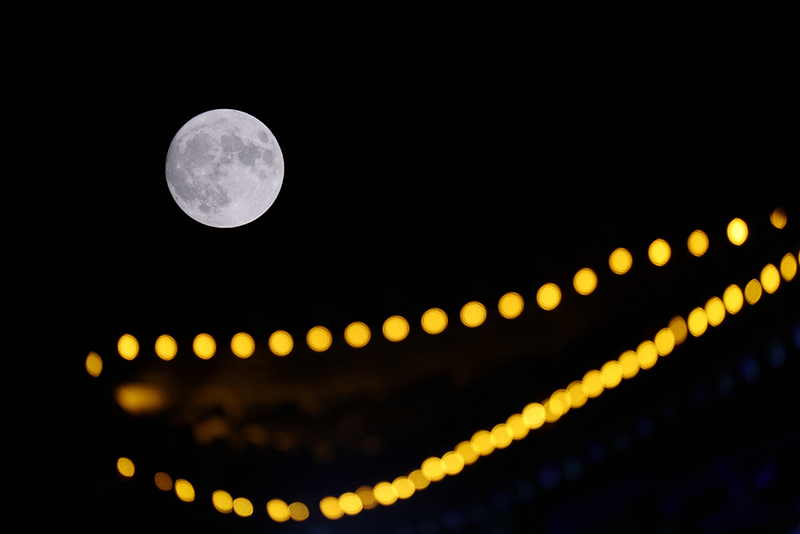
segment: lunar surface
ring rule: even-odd
[[[269,129],[257,119],[243,112],[227,109],[219,109],[203,113],[188,121],[177,133],[170,144],[166,161],[166,179],[171,195],[180,208],[193,219],[205,225],[221,228],[237,227],[251,222],[265,213],[274,202],[280,190],[284,174],[284,160],[277,141]]]

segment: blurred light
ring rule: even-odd
[[[597,277],[594,271],[589,268],[583,268],[578,271],[574,277],[573,283],[576,291],[577,292],[582,295],[589,295],[594,291],[597,285]]]
[[[651,262],[657,266],[663,266],[668,262],[671,256],[671,249],[668,243],[662,239],[657,239],[650,244],[648,251],[648,255]]]
[[[455,475],[461,472],[465,465],[464,459],[457,451],[451,451],[444,454],[442,458],[442,462],[444,466],[446,474],[451,475]],[[399,487],[397,492],[400,493]]]
[[[571,406],[571,400],[570,395],[566,389],[558,389],[550,397],[551,401],[555,401],[559,404],[560,408],[560,415],[566,414],[569,410]]]
[[[629,251],[623,248],[619,248],[611,253],[609,260],[609,265],[613,273],[620,275],[624,274],[629,271],[632,265],[632,257]]]
[[[270,350],[276,355],[281,357],[289,354],[293,348],[293,340],[290,334],[284,331],[280,330],[273,333],[270,337],[268,342]]]
[[[601,367],[601,372],[604,388],[611,389],[617,386],[622,381],[622,369],[619,363],[615,360],[610,360]]]
[[[249,358],[254,353],[255,345],[253,338],[248,334],[244,332],[241,332],[234,335],[231,341],[231,351],[238,357],[244,359]]]
[[[214,356],[216,349],[216,343],[212,336],[205,333],[201,333],[194,338],[193,345],[193,350],[198,357],[202,359],[207,360]]]
[[[436,457],[430,457],[424,461],[421,467],[422,472],[433,482],[441,480],[446,474],[444,465],[440,459]]]
[[[726,289],[723,295],[723,303],[727,312],[733,315],[739,312],[743,305],[744,297],[740,288],[737,285],[733,284]]]
[[[388,318],[383,325],[383,333],[387,340],[394,342],[398,342],[406,338],[409,332],[409,325],[406,319],[400,316],[396,315]]]
[[[545,310],[553,310],[559,305],[561,298],[561,292],[558,286],[552,283],[547,283],[540,288],[537,293],[537,302],[540,307]]]
[[[215,490],[212,495],[212,502],[216,510],[222,513],[226,514],[230,513],[233,509],[233,500],[230,494],[223,490]]]
[[[527,436],[530,430],[522,415],[520,414],[512,414],[507,420],[506,422],[511,432],[513,440],[520,440]]]
[[[717,297],[713,297],[708,300],[705,306],[705,310],[709,325],[716,327],[724,320],[726,311],[723,301]]]
[[[491,434],[491,439],[497,449],[503,449],[509,446],[513,440],[513,434],[511,428],[505,423],[501,423],[492,428]]]
[[[460,313],[460,320],[466,327],[473,328],[479,326],[485,321],[487,315],[485,306],[479,302],[475,301],[471,301],[463,306]]]
[[[118,405],[131,415],[140,415],[156,413],[163,409],[166,404],[167,399],[163,391],[154,385],[139,383],[125,383],[118,386],[115,390],[115,399]]]
[[[601,372],[597,370],[591,370],[584,375],[582,382],[588,398],[597,398],[604,391],[604,385]]]
[[[767,264],[761,271],[760,279],[763,290],[770,294],[774,293],[778,289],[780,282],[780,274],[777,268],[771,264]]]
[[[631,350],[627,350],[621,354],[618,360],[619,362],[622,375],[625,379],[629,379],[637,375],[640,368],[639,361],[635,352]]]
[[[708,321],[705,309],[697,307],[691,311],[688,317],[688,329],[692,336],[699,337],[706,332],[708,325]]]
[[[362,486],[357,489],[355,493],[359,498],[360,502],[364,509],[372,509],[377,507],[378,503],[375,497],[373,492],[373,488],[369,486]],[[418,486],[417,489],[421,489]],[[408,476],[411,478],[411,475]],[[418,470],[420,473],[422,472]],[[341,504],[341,497],[340,502]]]
[[[646,370],[652,368],[655,364],[658,358],[658,354],[656,346],[652,341],[646,340],[639,344],[636,350],[636,355],[640,368]]]
[[[364,508],[362,500],[357,493],[348,492],[343,494],[339,498],[339,502],[343,512],[348,515],[356,515]],[[374,496],[370,488],[369,494],[373,502],[377,505],[377,501],[374,500]]]
[[[320,501],[320,510],[326,518],[334,520],[341,518],[344,514],[340,501],[335,497],[326,497]],[[287,520],[289,516],[288,506],[286,512]]]
[[[399,499],[406,499],[412,496],[416,490],[415,486],[408,478],[404,476],[400,476],[393,481],[392,485]],[[462,464],[463,467],[463,461]]]
[[[508,292],[500,298],[498,305],[498,309],[502,317],[508,319],[512,319],[518,317],[524,309],[524,302],[521,296],[515,292]]]
[[[323,352],[330,348],[332,341],[332,337],[330,331],[326,328],[322,326],[314,326],[307,334],[307,344],[314,352]]]
[[[139,349],[139,345],[137,339],[133,336],[129,334],[123,334],[118,341],[117,348],[120,356],[126,360],[133,360],[138,355]]]
[[[175,490],[177,497],[181,500],[185,502],[192,502],[195,497],[195,492],[193,487],[191,483],[186,480],[182,479],[175,480]]]
[[[237,497],[233,502],[233,509],[236,514],[241,517],[248,517],[252,515],[253,511],[253,506],[251,502],[247,499],[243,497]],[[307,515],[307,508],[306,510],[306,517]]]
[[[174,338],[166,334],[162,334],[157,339],[155,343],[155,351],[159,358],[166,361],[172,360],[177,355],[177,344]]]
[[[479,457],[478,451],[470,441],[461,441],[455,448],[455,452],[459,453],[464,460],[465,464],[468,465],[475,463]]]
[[[396,502],[398,498],[397,491],[391,483],[387,482],[380,482],[375,485],[373,492],[378,503],[387,506]]]
[[[783,277],[786,282],[793,280],[797,272],[798,265],[794,257],[791,253],[787,253],[782,259],[780,265],[780,270]]]
[[[431,480],[421,469],[416,469],[409,474],[408,478],[414,485],[417,491],[427,488],[430,484]],[[473,448],[473,453],[477,459],[477,453],[475,453]]]
[[[131,460],[125,457],[120,457],[117,461],[117,469],[120,475],[128,478],[133,476],[135,471],[135,466]]]
[[[355,348],[360,348],[365,346],[370,340],[371,336],[371,332],[368,326],[362,322],[354,322],[347,326],[344,333],[345,341],[351,346]]]
[[[684,342],[687,336],[688,332],[688,328],[686,323],[681,316],[675,316],[669,321],[668,326],[672,332],[675,340],[675,345],[679,345]]]
[[[288,506],[289,513],[291,518],[295,521],[302,521],[308,518],[309,514],[309,511],[306,505],[300,502],[294,502]]]
[[[172,479],[167,473],[161,472],[156,473],[154,478],[155,484],[157,488],[163,491],[169,491],[172,489],[173,483]]]
[[[545,421],[545,411],[543,406],[539,403],[534,402],[527,405],[522,412],[523,417],[530,429],[534,430],[542,426]]]
[[[554,401],[552,398],[548,398],[541,403],[545,411],[545,421],[548,423],[552,423],[556,421],[561,417],[562,413],[562,407],[561,403],[557,400]]]
[[[478,430],[472,437],[470,441],[480,456],[486,456],[492,453],[496,447],[489,431],[485,430]]]
[[[85,362],[85,367],[88,374],[93,377],[97,377],[101,374],[103,365],[102,359],[98,354],[94,352],[90,352],[87,356]]]
[[[279,499],[272,499],[267,503],[266,508],[267,512],[271,519],[277,522],[286,522],[290,517],[288,506],[285,502]],[[328,497],[328,499],[333,499],[332,497]],[[341,517],[341,508],[340,513],[339,517]],[[326,513],[323,508],[323,513]]]
[[[217,439],[229,437],[231,430],[229,424],[222,416],[216,415],[204,419],[195,423],[193,430],[193,435],[195,440],[198,444],[207,445]]]
[[[675,346],[675,336],[670,328],[663,328],[655,335],[654,343],[659,356],[667,356],[672,352]]]
[[[770,216],[770,220],[774,227],[781,229],[785,227],[787,221],[787,217],[785,211],[779,207],[772,211]]]
[[[581,381],[573,381],[566,388],[569,395],[569,402],[570,408],[581,408],[586,402],[588,397],[587,396],[585,388]]]
[[[434,335],[442,332],[447,327],[448,321],[446,313],[442,310],[438,308],[433,308],[428,310],[422,315],[421,324],[423,329],[426,333]]]
[[[752,279],[745,287],[745,298],[749,304],[753,305],[753,304],[757,303],[760,298],[762,293],[761,285],[756,279]]]
[[[736,218],[729,223],[727,230],[727,234],[731,243],[738,246],[742,245],[746,240],[748,236],[748,229],[746,224],[742,219]]]
[[[691,254],[697,257],[701,256],[707,251],[709,243],[708,236],[702,231],[698,229],[693,232],[690,235],[687,242],[688,248]]]

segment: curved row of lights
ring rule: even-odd
[[[459,443],[441,457],[430,457],[408,475],[362,487],[337,497],[329,496],[321,500],[319,507],[325,518],[336,519],[408,498],[435,482],[459,473],[468,465],[527,436],[530,431],[558,420],[571,409],[580,408],[590,399],[655,365],[660,357],[666,356],[689,336],[700,337],[711,327],[720,325],[728,314],[737,314],[745,304],[755,305],[765,292],[772,295],[779,287],[782,279],[789,282],[796,276],[800,254],[786,253],[778,266],[768,264],[762,269],[759,278],[750,280],[743,289],[735,284],[728,286],[721,297],[713,296],[704,306],[693,309],[686,318],[676,316],[650,340],[645,340],[634,350],[629,350],[559,390],[541,402],[533,402],[490,430],[478,430],[470,439]],[[267,513],[276,522],[305,520],[309,515],[308,506],[299,502],[290,503],[274,498],[266,504]],[[254,512],[251,501],[243,497],[234,498],[223,489],[212,493],[212,503],[219,512],[248,517]],[[167,473],[160,472],[155,475],[155,485],[164,492],[174,489],[180,501],[191,502],[196,498],[192,484],[184,479],[173,480]],[[442,310],[435,308],[424,313],[421,322],[425,332],[433,334],[443,331],[447,324],[447,316]],[[486,308],[478,302],[470,302],[462,308],[460,317],[467,327],[478,327],[486,318]],[[408,324],[403,317],[393,316],[384,323],[383,331],[388,340],[401,341],[408,333]],[[503,317],[516,318],[523,308],[522,297],[515,293],[508,293],[499,300],[498,309]],[[537,303],[545,310],[553,309],[560,303],[560,289],[554,284],[544,284],[537,294]],[[597,275],[590,269],[581,269],[573,279],[576,292],[583,295],[591,293],[597,285]],[[362,323],[353,323],[345,330],[345,338],[350,346],[361,347],[369,342],[369,329]],[[232,352],[242,359],[253,355],[255,347],[252,337],[245,333],[237,333],[231,341]],[[609,265],[613,273],[624,274],[632,266],[632,257],[626,249],[614,250],[609,259]],[[666,264],[671,255],[669,244],[660,238],[649,246],[648,254],[651,262],[658,266]],[[198,357],[208,359],[215,354],[215,342],[209,334],[200,334],[194,339],[193,350]],[[276,355],[287,355],[291,350],[291,335],[280,330],[270,337],[270,348]],[[695,256],[702,256],[708,248],[708,236],[697,229],[687,239],[688,250]],[[735,219],[728,224],[727,236],[734,245],[741,245],[747,238],[747,225],[740,219]],[[138,355],[138,340],[126,333],[118,342],[119,354],[130,361]],[[169,336],[160,336],[156,343],[156,352],[164,360],[172,359],[177,352],[177,343]],[[86,370],[92,376],[99,376],[102,369],[102,358],[92,351],[86,358]],[[117,461],[117,470],[122,477],[133,477],[136,468],[130,459],[123,457]],[[322,327],[314,327],[306,337],[309,345],[314,351],[320,331],[327,332],[326,350],[330,345],[330,332]],[[786,215],[779,207],[771,213],[771,223],[778,228],[785,227]],[[287,351],[279,351],[281,338],[272,343],[279,331],[288,337],[290,345]]]

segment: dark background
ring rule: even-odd
[[[796,39],[780,15],[695,22],[694,16],[619,13],[422,15],[225,13],[212,20],[168,19],[154,24],[79,28],[52,42],[37,74],[36,108],[57,117],[54,135],[65,152],[38,158],[71,179],[56,190],[57,219],[42,240],[35,271],[47,291],[43,314],[54,322],[54,433],[44,448],[45,486],[55,493],[52,514],[96,530],[315,532],[794,532],[798,524],[798,322],[796,281],[682,347],[652,369],[505,449],[402,502],[331,522],[319,514],[318,500],[408,473],[430,455],[440,456],[479,429],[487,429],[654,335],[674,314],[684,315],[733,282],[743,287],[766,264],[798,250],[796,176]],[[287,170],[278,200],[260,219],[237,229],[206,228],[185,215],[171,200],[164,178],[164,161],[171,138],[191,117],[217,107],[243,110],[267,124],[281,145]],[[223,439],[205,447],[194,443],[188,421],[173,414],[141,420],[127,416],[112,400],[116,384],[155,377],[168,381],[177,404],[193,402],[192,386],[217,379],[247,407],[234,426],[258,421],[273,439],[260,449]],[[307,522],[277,525],[267,517],[263,506],[270,498],[305,502],[312,512]],[[193,482],[199,497],[190,505],[155,489],[151,477],[159,469]],[[250,498],[257,510],[249,519],[217,513],[209,497],[218,488]],[[428,336],[418,327],[421,314],[433,305],[447,311],[451,324],[441,336]],[[358,352],[344,345],[341,332],[355,319],[370,325],[373,341]],[[412,323],[408,339],[394,345],[380,336],[381,322],[396,313]],[[458,322],[459,307],[475,299],[490,310],[485,326],[470,330]],[[333,331],[334,345],[320,355],[303,346],[304,333],[319,323]],[[590,297],[578,297],[570,286],[575,271],[588,265],[598,273],[599,287]],[[498,316],[496,302],[508,290],[525,297],[526,311],[512,322]],[[245,363],[230,355],[229,340],[239,330],[254,335],[258,352]],[[268,336],[280,328],[293,334],[296,349],[281,360],[265,349]],[[622,278],[609,273],[607,255],[621,245],[632,251],[635,267]],[[536,290],[551,281],[564,291],[560,307],[548,313],[535,306]],[[200,331],[216,336],[219,354],[201,363],[188,349]],[[114,356],[116,340],[126,332],[140,339],[141,355],[129,364]],[[647,245],[658,237],[672,244],[672,260],[662,269],[648,264]],[[735,216],[748,222],[751,236],[742,248],[726,242],[725,226]],[[684,241],[695,228],[706,230],[712,245],[702,259],[689,256]],[[164,332],[179,341],[178,359],[158,362],[151,345]],[[98,380],[87,376],[82,365],[89,350],[102,354],[106,367]],[[131,481],[119,481],[113,464],[120,455],[134,459],[138,471]],[[790,222],[780,232],[768,223],[776,206],[785,208]],[[268,407],[241,392],[256,388],[274,395]],[[313,408],[291,399],[297,391]]]

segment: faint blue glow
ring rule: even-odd
[[[771,366],[775,369],[779,369],[783,366],[786,361],[787,357],[787,351],[785,346],[780,340],[775,340],[771,345],[768,350],[769,354],[769,358]]]
[[[747,353],[742,356],[740,362],[739,369],[743,379],[748,383],[751,383],[758,379],[760,372],[760,366],[757,360],[752,354]]]
[[[735,379],[733,375],[728,371],[724,371],[719,377],[717,381],[717,387],[719,395],[723,398],[726,398],[730,396],[735,388]]]
[[[615,436],[613,441],[613,445],[615,452],[620,453],[625,453],[629,451],[632,445],[632,439],[628,434],[624,432],[620,432]]]
[[[466,526],[466,519],[459,509],[448,509],[443,512],[442,517],[442,522],[446,530],[452,532],[461,532]]]
[[[643,415],[637,420],[635,429],[637,437],[640,439],[645,440],[651,437],[655,430],[655,422],[651,416],[647,415]]]
[[[512,508],[514,503],[513,497],[507,489],[503,488],[496,488],[491,495],[491,500],[494,510],[502,514],[509,512]]]
[[[545,464],[539,469],[538,476],[540,485],[546,490],[554,490],[560,483],[560,475],[556,467],[551,464]]]
[[[773,484],[777,476],[777,467],[774,461],[770,461],[760,469],[759,469],[754,478],[754,485],[757,491],[763,491]]]
[[[564,475],[567,480],[573,481],[579,478],[583,475],[584,471],[584,465],[577,457],[571,456],[566,458],[563,465]]]
[[[603,443],[597,440],[594,440],[588,444],[586,452],[587,460],[591,465],[596,465],[600,464],[605,461],[607,456],[607,452],[606,448]]]
[[[517,481],[516,488],[517,498],[520,502],[524,503],[528,503],[532,502],[535,498],[537,493],[536,488],[530,480],[526,478]]]

